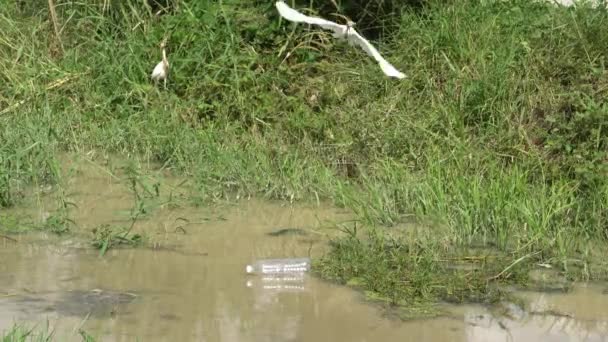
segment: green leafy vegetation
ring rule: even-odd
[[[103,256],[110,249],[121,245],[130,246],[140,246],[143,242],[143,237],[139,234],[131,233],[131,227],[127,228],[123,227],[118,227],[107,225],[103,225],[96,228],[93,231],[92,245],[96,248],[100,250],[100,255]]]

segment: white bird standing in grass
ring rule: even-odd
[[[337,38],[347,39],[349,43],[359,45],[365,52],[376,60],[382,70],[387,76],[402,79],[407,77],[382,57],[375,47],[364,38],[353,28],[354,22],[348,20],[347,25],[341,25],[331,21],[316,17],[307,16],[291,8],[284,2],[280,0],[274,3],[280,15],[287,20],[298,23],[306,23],[319,26],[325,29],[333,31],[333,36]]]
[[[166,89],[167,78],[169,71],[169,63],[166,54],[165,46],[166,44],[166,39],[162,41],[160,46],[162,50],[162,60],[154,67],[151,77],[157,84],[160,80],[164,80],[164,88]]]

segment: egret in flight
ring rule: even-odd
[[[333,31],[333,36],[336,38],[346,39],[352,45],[358,45],[369,55],[377,61],[384,74],[390,77],[401,79],[405,78],[406,76],[383,58],[376,48],[364,38],[353,28],[355,22],[348,21],[346,25],[341,25],[334,22],[317,17],[307,16],[290,7],[283,1],[280,0],[274,3],[280,15],[287,20],[296,23],[306,23],[319,26],[324,29]]]

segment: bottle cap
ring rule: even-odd
[[[246,272],[249,273],[253,273],[254,271],[254,269],[252,265],[247,265],[246,268]]]

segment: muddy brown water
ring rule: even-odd
[[[514,306],[508,316],[495,316],[486,308],[475,306],[445,307],[449,315],[429,320],[401,321],[386,315],[384,309],[365,301],[362,295],[350,289],[307,276],[288,289],[266,288],[260,285],[260,277],[245,275],[245,265],[259,258],[318,256],[324,252],[328,236],[332,234],[327,223],[350,219],[349,213],[329,208],[297,206],[253,200],[241,200],[238,205],[206,208],[181,205],[175,200],[187,196],[189,184],[157,174],[161,182],[161,199],[150,199],[147,216],[136,221],[134,231],[145,234],[151,247],[132,249],[112,249],[103,257],[87,243],[90,231],[101,224],[130,225],[129,213],[135,204],[128,183],[111,168],[86,161],[72,164],[73,172],[66,188],[68,198],[78,206],[69,213],[77,226],[75,235],[58,238],[51,234],[30,234],[13,236],[17,241],[0,238],[0,331],[7,331],[15,322],[46,329],[47,322],[60,340],[81,340],[77,333],[80,328],[103,341],[314,341],[608,341],[608,297],[605,285],[578,285],[569,294],[551,293],[520,293],[530,306],[526,312]],[[18,208],[12,211],[42,221],[56,205],[51,194],[39,195],[27,208]]]

